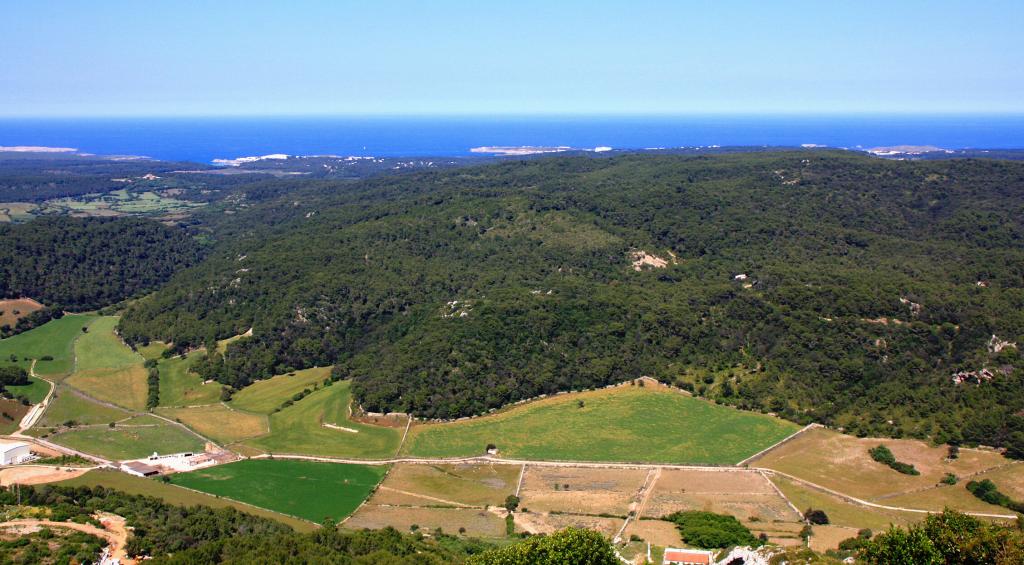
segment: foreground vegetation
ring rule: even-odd
[[[612,461],[713,464],[734,464],[795,432],[798,427],[792,423],[762,415],[739,411],[658,387],[641,386],[637,384],[583,393],[559,396],[529,403],[477,419],[450,423],[413,426],[403,448],[404,454],[427,457],[451,457],[483,454],[489,444],[496,446],[503,457],[545,460]]]

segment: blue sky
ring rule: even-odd
[[[449,1],[205,1],[37,0],[5,3],[0,15],[0,116],[423,114],[485,114],[920,113],[1024,113],[1024,2],[1017,1],[663,1],[579,2],[569,1],[467,2]]]

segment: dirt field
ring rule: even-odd
[[[821,552],[831,549],[837,549],[840,542],[849,538],[856,537],[858,532],[857,528],[829,525],[819,525],[812,528],[813,532],[809,542],[811,549]]]
[[[377,504],[410,505],[433,505],[430,499],[445,500],[468,506],[502,505],[507,496],[515,492],[521,467],[510,465],[399,465],[394,466],[372,500]]]
[[[0,470],[0,486],[6,486],[14,484],[31,485],[50,483],[71,479],[86,473],[89,469],[48,466],[25,466],[21,467],[8,467]]]
[[[520,494],[521,506],[535,512],[557,511],[584,514],[610,514],[618,516],[625,516],[649,472],[645,469],[607,469],[568,467],[527,467]]]
[[[8,299],[0,300],[0,326],[7,325],[14,327],[18,319],[43,308],[42,304],[30,298],[21,298],[17,299]]]
[[[569,527],[583,528],[597,531],[610,538],[616,534],[623,523],[623,519],[567,514],[538,513],[532,512],[526,513],[517,513],[515,517],[517,527],[517,531],[525,531],[531,533],[551,533]]]
[[[876,531],[885,530],[891,524],[904,526],[922,520],[925,515],[870,508],[850,503],[837,497],[806,488],[785,478],[775,477],[772,480],[793,504],[801,509],[812,508],[824,510],[829,517],[831,525],[844,526],[855,528],[869,528]]]
[[[659,520],[633,520],[629,525],[624,533],[624,538],[628,539],[633,535],[637,535],[645,541],[657,546],[670,547],[681,547],[682,541],[678,529],[673,523]]]
[[[372,505],[368,503],[343,523],[343,527],[349,529],[376,529],[391,526],[401,531],[409,532],[412,525],[418,525],[420,529],[432,531],[439,527],[448,533],[457,533],[461,527],[466,529],[465,535],[490,538],[498,538],[505,537],[505,521],[495,513],[481,509],[453,508],[433,508],[386,506]]]
[[[789,522],[798,521],[802,518],[775,491],[769,481],[759,473],[735,471],[664,470],[655,486],[643,514],[646,517],[658,518],[682,510],[701,510],[729,514],[746,523],[753,518],[761,522],[785,521]]]
[[[868,500],[928,488],[937,484],[947,472],[962,477],[1006,463],[1006,459],[994,452],[965,449],[961,450],[959,459],[947,463],[945,459],[948,450],[944,447],[933,447],[921,441],[868,438],[861,439],[820,428],[810,430],[767,454],[751,465],[778,470],[849,495]],[[867,450],[880,444],[888,446],[898,460],[914,465],[922,473],[918,476],[903,475],[871,459]]]

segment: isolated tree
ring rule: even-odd
[[[518,508],[520,501],[519,497],[515,495],[508,495],[505,500],[504,505],[507,511],[514,512]]]

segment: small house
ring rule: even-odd
[[[677,565],[713,565],[715,562],[713,553],[710,551],[691,549],[665,548],[662,562],[666,565],[672,564]]]

